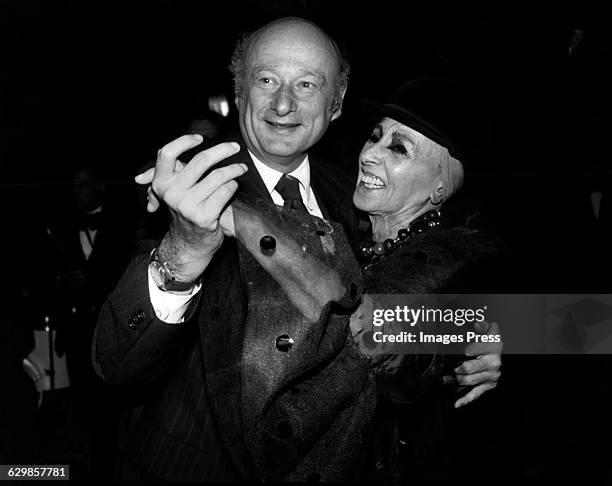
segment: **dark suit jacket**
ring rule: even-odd
[[[185,324],[167,325],[156,318],[149,299],[147,280],[148,255],[134,259],[101,310],[94,340],[94,358],[100,374],[109,382],[148,384],[150,397],[141,417],[132,432],[127,450],[133,460],[151,473],[164,479],[194,481],[228,479],[231,475],[204,469],[206,455],[217,453],[219,445],[205,433],[212,420],[238,473],[244,478],[276,480],[342,480],[352,477],[362,438],[374,407],[374,392],[366,358],[360,354],[350,336],[347,320],[360,297],[361,277],[341,227],[313,217],[272,209],[266,213],[273,225],[243,216],[246,242],[227,239],[205,272],[203,289],[189,310]],[[339,202],[338,182],[343,176],[311,159],[312,187],[325,215],[349,213],[351,208]],[[287,269],[304,294],[317,296],[328,287],[336,290],[334,302],[321,302],[318,319],[299,312],[276,280],[269,278],[268,270]],[[238,200],[246,200],[245,209],[259,200],[270,205],[271,199],[243,144],[241,151],[225,163],[244,162],[251,169],[239,179]],[[261,237],[267,234],[275,235],[277,244],[275,253],[263,262],[272,268],[263,269],[256,247]],[[283,259],[293,239],[303,245],[304,259]],[[320,263],[329,277],[317,281],[302,278]],[[294,340],[290,350],[277,346],[277,339],[284,334]]]

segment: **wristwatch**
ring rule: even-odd
[[[159,289],[163,291],[170,291],[181,292],[191,290],[196,286],[197,282],[183,282],[177,281],[167,263],[160,258],[157,247],[151,253],[150,258],[149,269],[153,280]]]

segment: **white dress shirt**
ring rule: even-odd
[[[149,270],[148,281],[149,291],[151,302],[158,318],[166,323],[175,324],[183,321],[183,317],[192,298],[201,289],[201,283],[189,292],[164,292],[157,287]],[[322,213],[310,185],[310,168],[308,156],[306,156],[301,164],[293,171],[287,174],[299,180],[299,187],[302,199],[309,213],[322,219]],[[284,204],[284,200],[275,188],[283,173],[269,167],[259,160],[249,151],[250,156],[274,203],[281,206]]]
[[[89,259],[93,250],[93,246],[98,230],[96,229],[89,229],[88,228],[79,230],[79,237],[82,251],[87,261]],[[88,212],[87,214],[96,214],[101,212],[104,206],[101,204],[93,210]]]

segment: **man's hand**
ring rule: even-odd
[[[186,165],[181,163],[177,158],[180,154],[202,142],[202,137],[198,135],[185,135],[169,143],[159,151],[155,168],[138,175],[135,180],[140,184],[150,184],[147,210],[153,212],[157,210],[161,200],[168,206],[171,217],[169,230],[163,239],[158,250],[159,255],[174,271],[177,280],[187,282],[196,280],[203,272],[224,239],[224,232],[220,224],[221,215],[226,212],[223,218],[226,226],[230,226],[231,213],[225,208],[239,186],[234,178],[242,175],[248,170],[246,164],[233,164],[213,170],[205,178],[201,177],[215,164],[237,153],[241,149],[237,143],[223,143],[199,153]]]
[[[470,391],[455,402],[455,409],[466,405],[480,397],[484,393],[495,388],[501,374],[501,355],[503,347],[503,343],[486,343],[478,342],[467,345],[465,354],[468,356],[476,356],[475,359],[468,360],[463,363],[454,370],[456,376],[444,376],[444,383],[449,384],[453,383],[459,385],[459,391],[468,387],[473,387]],[[499,335],[499,326],[495,323],[489,324],[483,321],[481,328],[479,323],[476,330],[483,334],[494,335]]]

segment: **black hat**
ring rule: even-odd
[[[378,116],[392,118],[424,135],[447,149],[452,156],[460,160],[465,156],[465,145],[465,118],[468,108],[459,106],[466,102],[467,93],[461,89],[459,83],[448,78],[436,77],[422,77],[405,83],[391,95],[385,104],[367,99],[362,100],[362,104],[367,111]]]

